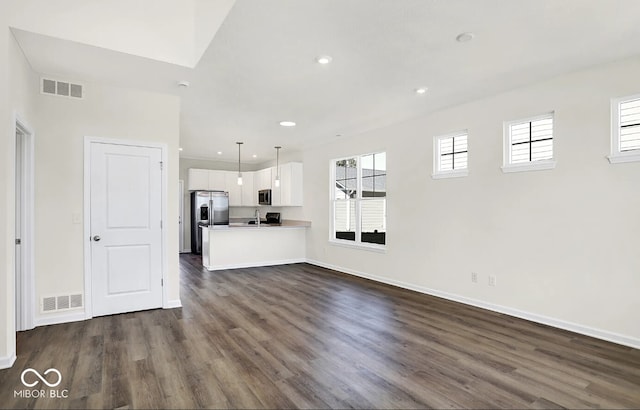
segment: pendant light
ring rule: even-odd
[[[277,158],[276,163],[276,172],[275,183],[275,187],[280,187],[280,183],[279,166],[279,150],[283,147],[279,146],[275,146]]]
[[[238,146],[238,172],[237,183],[238,185],[242,185],[243,184],[243,180],[242,178],[240,157],[241,145],[244,143],[242,142],[236,142],[236,143]]]

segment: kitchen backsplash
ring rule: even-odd
[[[301,215],[302,207],[284,207],[262,206],[257,207],[229,207],[229,218],[250,218],[254,217],[256,208],[260,211],[261,218],[264,218],[267,212],[281,212],[281,219],[294,219],[296,220],[301,219]]]

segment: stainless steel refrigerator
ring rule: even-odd
[[[229,203],[228,192],[218,191],[193,191],[191,194],[191,252],[197,254],[202,254],[202,238],[203,230],[207,229],[209,225],[229,225]]]

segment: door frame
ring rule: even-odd
[[[178,243],[179,253],[185,253],[184,244],[184,211],[184,180],[180,179],[178,182],[179,184],[178,191],[179,201],[178,205],[179,221],[179,239]]]
[[[92,298],[92,273],[91,244],[90,240],[91,234],[91,146],[95,143],[148,148],[159,148],[161,152],[161,160],[163,164],[161,175],[161,217],[162,221],[161,240],[161,264],[163,285],[162,290],[162,308],[169,308],[168,297],[168,286],[167,269],[168,265],[167,240],[168,221],[167,216],[167,209],[168,171],[167,167],[168,149],[167,144],[145,141],[84,136],[84,204],[83,231],[84,237],[83,241],[84,247],[84,277],[85,293],[84,297],[85,313],[85,319],[93,319]]]
[[[22,208],[20,226],[21,224],[21,276],[17,277],[14,263],[13,275],[16,292],[14,304],[16,311],[14,315],[18,320],[15,324],[15,331],[29,330],[35,328],[35,312],[36,308],[34,258],[34,217],[35,213],[34,194],[34,160],[35,132],[18,112],[14,111],[13,120],[13,133],[14,143],[19,130],[23,135],[22,148],[21,179],[22,183],[21,202]],[[18,155],[17,146],[14,144],[14,158]],[[18,171],[14,164],[14,172]],[[14,174],[14,184],[16,178]],[[14,185],[14,194],[16,190]]]

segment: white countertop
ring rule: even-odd
[[[247,229],[251,230],[262,229],[273,229],[302,228],[306,228],[311,226],[311,221],[289,220],[283,220],[280,225],[270,225],[263,223],[259,225],[253,224],[249,224],[246,222],[232,222],[228,225],[219,225],[209,226],[209,230],[213,230],[218,231],[218,230],[241,229]]]

